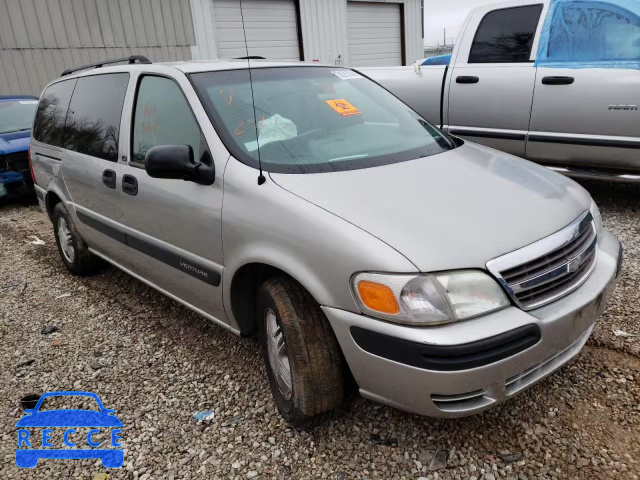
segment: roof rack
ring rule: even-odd
[[[236,60],[265,60],[265,57],[261,56],[245,56],[243,57],[239,57],[233,58]]]
[[[150,64],[152,63],[149,59],[144,56],[140,55],[132,55],[132,56],[110,60],[107,60],[93,64],[89,64],[66,70],[62,72],[61,76],[65,76],[78,71],[88,69],[95,68],[99,68],[105,65],[107,65],[126,62],[126,63],[131,64],[139,63],[140,64]]]

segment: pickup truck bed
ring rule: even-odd
[[[574,176],[597,176],[628,181],[640,181],[640,3],[627,0],[602,0],[595,4],[566,0],[546,0],[533,3],[529,0],[514,0],[509,2],[479,7],[466,18],[448,66],[374,67],[357,69],[362,73],[384,86],[432,123],[455,135],[529,159]]]

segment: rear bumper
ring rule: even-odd
[[[333,328],[346,359],[364,397],[407,411],[437,417],[458,417],[474,414],[505,401],[564,365],[580,351],[586,342],[615,285],[620,266],[621,250],[619,241],[606,231],[600,241],[596,266],[587,281],[572,293],[546,306],[526,312],[512,306],[484,317],[454,324],[424,328],[411,327],[383,322],[365,316],[327,307],[323,309]],[[389,349],[375,350],[358,336],[364,330],[372,333],[383,343],[386,336],[395,345]],[[404,349],[398,341],[425,349],[412,356],[397,355],[398,347]],[[501,351],[496,339],[508,339],[507,355],[495,353]],[[434,363],[431,355],[435,352],[439,360]],[[444,359],[446,369],[439,364]],[[523,333],[519,338],[513,332]]]

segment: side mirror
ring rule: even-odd
[[[200,162],[196,163],[194,159],[194,155],[192,147],[188,145],[162,145],[150,148],[146,153],[145,158],[145,169],[149,175],[154,178],[173,179],[181,179],[204,185],[210,185],[214,183],[215,177],[215,168],[213,164],[210,166]]]
[[[35,409],[25,409],[24,411],[25,415],[30,415],[35,413],[36,412]]]

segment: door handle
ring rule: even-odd
[[[103,171],[102,176],[102,180],[103,184],[109,188],[114,189],[116,188],[116,175],[115,171],[108,169]]]
[[[130,175],[123,175],[122,180],[122,190],[126,193],[130,195],[137,195],[138,191],[138,183],[136,178]]]
[[[474,84],[479,82],[479,77],[475,76],[458,76],[456,79],[456,83],[461,84]]]
[[[542,85],[568,85],[573,84],[575,80],[574,77],[562,76],[546,76],[542,78]]]

